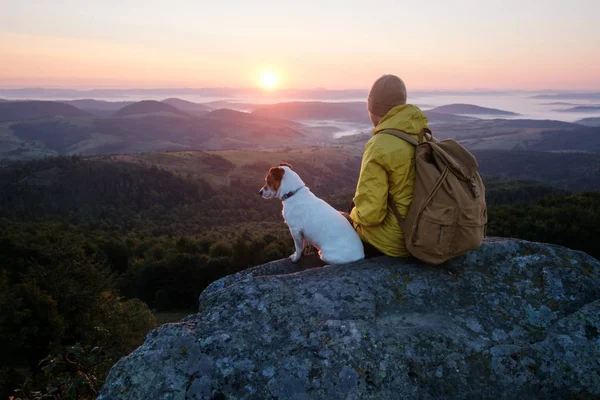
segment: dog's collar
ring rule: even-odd
[[[284,201],[288,199],[298,192],[299,191],[305,187],[306,186],[301,186],[301,187],[293,191],[291,191],[285,194],[281,197],[281,200]]]

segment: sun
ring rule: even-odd
[[[260,79],[261,85],[262,85],[264,89],[270,90],[275,89],[279,80],[279,77],[277,73],[271,70],[266,70],[261,73]]]

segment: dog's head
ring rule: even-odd
[[[279,166],[271,167],[265,179],[265,184],[258,193],[265,199],[270,199],[276,196],[281,186],[286,171],[283,167],[291,168],[291,165],[282,162]]]

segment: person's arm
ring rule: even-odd
[[[356,224],[364,226],[372,226],[382,223],[387,213],[388,179],[387,171],[381,164],[381,160],[374,142],[369,142],[365,148],[362,161],[361,170],[354,199],[355,206],[350,213],[350,217]]]

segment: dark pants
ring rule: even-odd
[[[382,256],[386,255],[383,253],[374,246],[367,242],[362,241],[364,249],[365,257],[366,259],[371,258]],[[352,201],[348,210],[348,214],[351,212],[353,207],[355,206],[353,201]]]
[[[382,256],[386,255],[383,253],[374,246],[367,242],[362,241],[364,249],[365,257],[366,259],[371,258]]]

